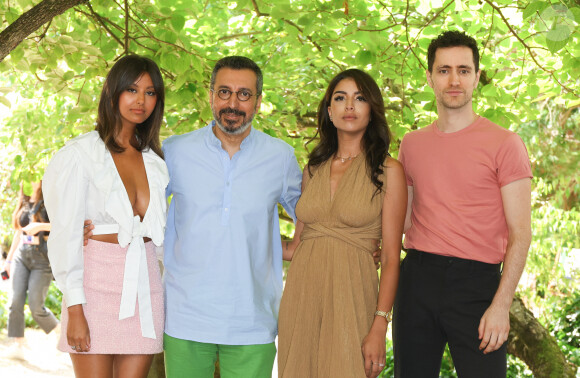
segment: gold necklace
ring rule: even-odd
[[[358,155],[358,154],[353,156],[343,157],[342,157],[337,154],[336,154],[334,159],[340,159],[341,163],[346,163],[344,162],[349,161],[357,157]]]

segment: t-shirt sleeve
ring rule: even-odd
[[[407,165],[408,161],[406,159],[406,154],[405,152],[407,147],[408,139],[406,135],[401,142],[400,148],[399,151],[398,159],[401,163],[403,166],[405,172],[407,185],[409,186],[413,186],[413,181]]]
[[[533,178],[529,157],[525,145],[520,137],[515,133],[511,135],[503,142],[498,151],[496,163],[498,179],[498,184],[502,187],[512,182],[525,178]]]
[[[53,158],[46,169],[43,179],[42,186],[45,205],[51,221],[51,231],[48,241],[48,255],[55,280],[59,288],[63,293],[67,306],[86,303],[83,285],[84,266],[83,253],[83,224],[85,216],[85,207],[87,186],[80,154],[74,147],[68,146],[58,152]]]

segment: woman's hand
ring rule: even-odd
[[[35,235],[42,231],[50,231],[51,228],[50,223],[36,222],[31,222],[26,226],[22,228],[22,231],[28,235]]]
[[[11,261],[7,259],[6,261],[5,259],[2,269],[0,271],[4,272],[4,271],[8,273],[9,276],[12,276],[11,267]]]
[[[72,350],[79,352],[88,352],[90,349],[90,333],[87,321],[84,315],[83,307],[79,304],[68,307],[69,319],[67,329],[67,341]]]
[[[363,340],[361,348],[363,356],[365,373],[367,378],[376,378],[381,372],[384,369],[386,361],[386,332],[388,324],[384,318],[375,317],[375,320],[368,334]]]

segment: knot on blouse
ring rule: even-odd
[[[301,240],[306,240],[321,237],[332,237],[348,244],[358,249],[361,249],[369,253],[375,252],[376,248],[369,240],[376,239],[380,239],[381,235],[381,225],[380,221],[369,226],[358,228],[344,225],[340,225],[329,223],[313,223],[305,225],[301,235]]]
[[[119,320],[125,319],[134,316],[137,300],[139,304],[139,312],[142,336],[154,339],[156,338],[153,319],[148,270],[145,245],[143,239],[147,233],[147,227],[140,221],[140,217],[136,215],[133,219],[131,238],[126,254],[125,260],[123,284],[119,314]],[[92,234],[111,233],[115,227],[119,233],[119,225],[112,224],[110,225],[96,225]]]

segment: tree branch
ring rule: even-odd
[[[129,13],[129,9],[128,0],[125,0],[124,4],[125,6],[125,26],[124,47],[124,52],[126,56],[129,52],[129,17],[130,17]]]
[[[119,39],[109,27],[108,27],[104,21],[105,19],[97,13],[96,13],[90,4],[91,3],[87,3],[87,5],[92,15],[105,30],[111,37],[117,41],[119,45],[124,46],[124,45],[123,41]]]
[[[502,19],[504,23],[508,28],[512,34],[524,47],[527,50],[535,64],[542,70],[550,75],[562,88],[571,93],[574,93],[574,91],[559,81],[555,74],[553,70],[549,70],[542,66],[536,59],[534,55],[531,47],[527,44],[525,42],[517,33],[512,27],[508,20],[505,17],[501,11],[501,9],[490,0],[485,0],[485,2],[489,4],[492,8],[496,10]],[[578,93],[574,95],[579,96]]]
[[[24,13],[15,21],[0,33],[0,62],[27,37],[43,25],[72,7],[85,3],[88,4],[88,0],[44,0],[28,11]]]
[[[313,45],[314,45],[319,52],[323,52],[321,46],[313,40],[311,36],[304,35],[303,29],[296,24],[292,21],[284,18],[280,19],[289,25],[294,27]],[[252,4],[255,12],[257,16],[262,17],[270,17],[270,14],[261,12],[257,3],[256,0],[252,0]],[[332,63],[341,70],[344,69],[344,66],[327,56],[326,59]]]

